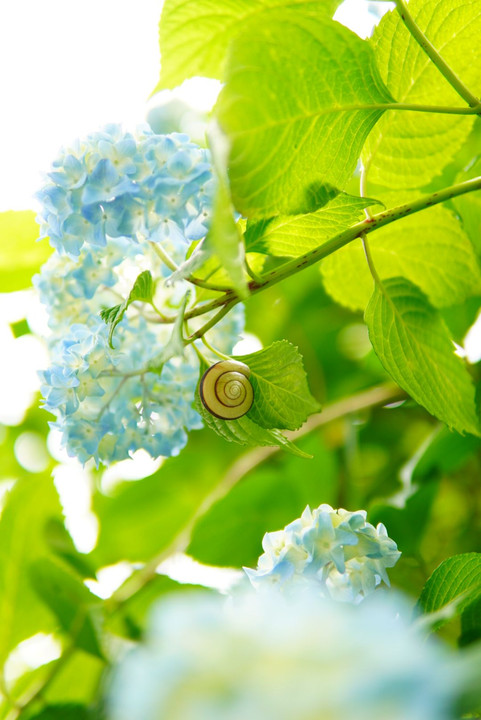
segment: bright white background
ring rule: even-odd
[[[160,63],[157,32],[162,0],[15,0],[2,0],[0,7],[0,210],[32,208],[32,196],[41,183],[41,173],[46,171],[61,145],[108,122],[122,122],[129,128],[145,119],[148,97],[158,81]],[[335,16],[366,37],[373,24],[373,17],[362,0],[347,0]],[[201,84],[186,90],[182,95],[198,107],[209,105],[213,94]],[[389,3],[372,3],[383,10],[388,10]]]

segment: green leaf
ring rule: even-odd
[[[49,548],[84,578],[95,579],[95,571],[89,562],[89,558],[85,554],[78,552],[69,533],[66,529],[64,523],[57,518],[52,518],[46,523],[44,535]]]
[[[128,307],[132,302],[139,301],[148,303],[152,303],[154,288],[153,280],[150,271],[146,270],[139,274],[135,281],[131,291],[124,302],[107,309],[101,310],[100,315],[101,317],[109,327],[109,332],[108,341],[111,348],[113,348],[112,340],[115,329],[122,320]]]
[[[60,668],[53,679],[44,690],[42,696],[48,704],[86,704],[90,706],[98,700],[98,692],[101,675],[105,668],[105,663],[96,656],[77,650]]]
[[[459,615],[468,606],[481,595],[481,553],[467,553],[450,557],[439,565],[434,571],[426,583],[422,591],[417,604],[417,609],[426,614],[438,612],[451,603],[455,603],[455,614]]]
[[[125,559],[134,562],[145,562],[162,552],[183,529],[205,497],[220,480],[235,456],[236,449],[205,429],[189,433],[189,442],[177,458],[166,458],[158,471],[150,476],[134,482],[125,482],[116,487],[108,496],[98,493],[94,496],[93,509],[99,520],[100,525],[98,543],[91,555],[97,567],[113,564]]]
[[[298,448],[284,436],[280,430],[276,429],[265,429],[252,420],[246,415],[240,418],[233,420],[224,420],[216,417],[209,412],[203,405],[197,391],[195,401],[195,407],[208,427],[229,442],[233,442],[241,445],[254,447],[258,446],[279,447],[295,455],[306,458],[312,457],[305,453]]]
[[[469,432],[475,435],[481,435],[474,403],[474,385],[462,359],[455,355],[454,348],[446,327],[438,313],[430,306],[421,290],[404,278],[392,278],[384,281],[382,287],[377,284],[366,310],[365,317],[374,350],[386,370],[400,386],[431,413],[460,433]]]
[[[481,274],[471,243],[456,217],[446,208],[438,206],[416,215],[404,218],[370,235],[369,244],[375,267],[381,278],[403,276],[419,287],[427,296],[431,304],[440,308],[463,302],[467,297],[481,293]],[[337,302],[354,310],[365,310],[374,289],[374,283],[367,264],[361,240],[355,240],[323,260],[321,270],[326,290]]]
[[[210,127],[209,139],[216,182],[216,190],[213,202],[213,213],[210,227],[205,242],[206,247],[217,255],[221,265],[226,271],[232,283],[233,287],[241,298],[245,298],[248,293],[246,277],[244,271],[245,254],[242,236],[234,216],[235,211],[232,202],[227,171],[227,161],[229,150],[229,142],[215,124]]]
[[[30,720],[88,720],[92,717],[90,712],[86,706],[77,704],[70,703],[68,704],[50,705],[44,708],[37,714],[32,715]]]
[[[89,591],[77,575],[56,559],[43,558],[33,562],[29,570],[32,584],[39,597],[50,609],[56,617],[62,630],[70,636],[77,647],[103,660],[103,655],[98,634],[91,615],[92,608],[99,606],[101,601]]]
[[[254,389],[254,402],[247,415],[256,424],[268,429],[277,428],[296,430],[304,423],[309,415],[320,410],[320,405],[310,394],[302,358],[296,347],[284,340],[274,343],[258,352],[233,358],[246,364],[251,372],[249,379]]]
[[[414,490],[405,501],[403,507],[396,506],[382,502],[378,502],[371,507],[369,513],[371,523],[375,525],[381,521],[389,530],[389,535],[397,544],[402,551],[404,557],[419,556],[419,547],[424,538],[427,525],[431,515],[432,507],[438,493],[438,482],[427,482]],[[415,527],[417,532],[412,532]]]
[[[51,478],[40,475],[22,477],[17,481],[9,493],[0,520],[0,615],[2,619],[2,631],[0,635],[0,665],[2,665],[10,651],[21,641],[39,632],[50,632],[56,627],[51,613],[39,600],[29,581],[28,569],[31,563],[50,554],[45,538],[44,530],[47,523],[51,518],[61,519],[60,503]]]
[[[35,219],[35,213],[29,210],[24,211],[8,211],[0,213],[0,292],[9,292],[21,290],[30,286],[33,274],[39,271],[42,264],[46,261],[53,251],[47,240],[37,241],[39,234],[39,229]]]
[[[135,281],[131,291],[127,299],[128,304],[135,301],[139,301],[151,303],[154,291],[154,283],[150,271],[146,270],[139,274]]]
[[[160,80],[154,92],[166,88],[172,88],[193,76],[203,76],[221,79],[224,62],[229,43],[254,16],[259,23],[268,23],[273,10],[277,8],[289,8],[299,14],[318,16],[319,12],[332,14],[341,0],[224,0],[220,3],[213,0],[198,0],[194,3],[183,0],[164,0],[159,28],[159,33],[161,56],[161,73]]]
[[[226,83],[216,106],[216,118],[232,143],[229,167],[232,195],[236,208],[247,217],[264,217],[280,213],[293,214],[315,211],[338,194],[352,175],[366,137],[384,111],[378,106],[392,101],[376,70],[370,46],[349,30],[335,22],[318,17],[307,17],[286,10],[273,13],[268,22],[263,20],[253,21],[233,42],[227,66]]]
[[[463,225],[475,248],[478,255],[481,255],[481,192],[472,192],[453,199],[453,203],[461,217]],[[481,176],[481,157],[469,169],[469,170],[459,174],[456,179],[456,182],[460,182],[477,177]]]
[[[481,640],[481,590],[480,588],[479,596],[473,601],[469,603],[462,613],[461,618],[461,634],[459,640],[459,644],[463,647],[474,642]]]
[[[264,220],[248,222],[245,235],[246,251],[269,254],[282,257],[296,257],[315,248],[344,230],[348,228],[363,218],[363,209],[378,203],[378,201],[341,193],[318,211],[304,215],[280,216]]]
[[[363,162],[369,169],[369,180],[375,183],[395,189],[421,187],[438,174],[455,156],[470,132],[474,121],[474,116],[462,116],[389,111],[381,120],[370,135],[363,153]],[[398,12],[392,10],[383,17],[373,36],[372,45],[381,75],[389,90],[399,103],[452,106],[466,107],[464,102],[426,55],[424,51],[406,28]],[[481,31],[481,5],[479,0],[468,3],[464,0],[409,0],[409,10],[416,22],[449,65],[467,86],[476,90],[479,83],[479,67],[481,60],[481,46],[479,42]]]
[[[412,469],[412,479],[416,482],[423,482],[432,478],[452,473],[463,468],[471,456],[475,456],[481,448],[481,440],[471,435],[465,436],[450,432],[445,426],[440,426],[433,434],[428,444],[423,446],[423,451],[418,456],[415,465]]]

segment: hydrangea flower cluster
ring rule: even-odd
[[[245,568],[245,571],[256,590],[274,586],[287,593],[315,587],[320,595],[347,602],[357,603],[372,592],[383,581],[389,586],[389,580],[386,569],[394,566],[401,554],[396,544],[387,534],[385,526],[380,523],[375,527],[366,521],[366,511],[349,512],[343,509],[334,510],[330,505],[323,504],[312,511],[308,506],[299,518],[290,523],[281,531],[266,533],[262,542],[265,553],[259,557],[257,570]]]
[[[189,594],[167,598],[154,608],[146,642],[130,652],[116,669],[110,689],[109,720],[119,720],[168,718],[172,720],[313,720],[318,718],[368,720],[447,720],[453,717],[453,702],[462,682],[462,672],[443,648],[422,638],[401,618],[410,612],[398,598],[379,593],[357,606],[319,599],[314,592],[287,598],[276,593],[251,594],[226,602],[219,596]]]
[[[52,247],[77,259],[83,247],[106,248],[109,238],[127,237],[133,240],[143,237],[153,241],[168,239],[175,245],[179,243],[185,247],[190,241],[202,239],[206,234],[211,210],[214,185],[208,151],[190,142],[187,136],[181,134],[157,135],[146,129],[140,130],[136,136],[123,132],[121,126],[109,125],[101,132],[90,134],[86,140],[79,140],[73,147],[63,151],[54,164],[48,182],[38,195],[43,207],[39,217],[42,237],[49,237]]]
[[[159,248],[177,264],[182,264],[192,241],[205,237],[212,205],[213,183],[208,151],[192,144],[184,134],[156,135],[144,128],[135,135],[125,133],[117,126],[110,126],[62,153],[39,196],[42,206],[39,219],[42,235],[49,237],[55,251],[34,282],[49,313],[51,366],[41,374],[44,407],[58,417],[53,426],[60,430],[67,452],[85,462],[91,457],[106,464],[127,458],[142,447],[154,457],[176,455],[187,441],[186,431],[203,426],[199,415],[192,406],[200,365],[193,347],[186,347],[184,357],[174,357],[165,362],[160,372],[149,371],[172,336],[172,324],[165,323],[149,304],[133,303],[115,331],[114,350],[108,345],[108,329],[99,312],[120,303],[128,296],[138,275],[147,269],[157,281],[153,305],[165,316],[175,317],[184,300],[187,284],[183,279],[168,287],[162,280],[170,273],[158,253]],[[218,324],[207,337],[224,353],[230,352],[244,326],[242,307]],[[195,331],[209,316],[189,322],[189,331]],[[195,303],[195,292],[191,290],[189,303]]]

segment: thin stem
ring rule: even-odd
[[[198,330],[191,335],[184,343],[186,345],[193,343],[194,341],[203,337],[206,332],[217,324],[230,310],[233,306],[239,302],[240,298],[227,303],[224,307]]]
[[[450,186],[432,194],[426,195],[411,202],[382,212],[365,219],[338,234],[321,245],[271,271],[257,280],[251,281],[248,286],[251,295],[262,291],[312,265],[358,238],[364,233],[367,234],[398,220],[458,196],[481,189],[481,177],[477,177],[470,180]],[[189,320],[210,312],[218,308],[229,306],[229,309],[242,300],[232,289],[227,291],[220,297],[196,307],[185,314],[185,319]],[[208,330],[215,324],[210,321]],[[192,339],[197,339],[200,335]]]
[[[193,343],[192,346],[198,357],[198,358],[202,364],[203,363],[208,366],[209,365],[209,361],[207,359],[202,353],[195,343]]]
[[[227,355],[221,352],[216,349],[209,343],[204,335],[201,339],[202,339],[203,344],[215,355],[222,359],[226,360],[230,360],[231,358]]]
[[[105,403],[101,408],[97,416],[96,421],[97,422],[99,421],[104,413],[109,407],[112,402],[120,391],[124,384],[129,379],[127,376],[123,376],[120,380],[119,384],[117,386],[111,395]]]
[[[374,264],[368,239],[367,238],[366,233],[361,233],[361,239],[365,255],[370,273],[375,283],[382,286],[382,283]],[[369,169],[369,163],[362,166],[360,180],[360,193],[362,197],[367,197],[367,176]],[[372,220],[373,216],[369,207],[363,209],[367,220]]]
[[[244,260],[245,268],[248,275],[255,281],[259,281],[260,279],[260,275],[259,275],[253,271],[246,257],[245,256]]]
[[[467,108],[454,106],[441,106],[419,105],[404,103],[399,103],[381,104],[377,106],[373,106],[373,109],[395,110],[426,113],[439,114],[470,115],[481,114],[481,102],[473,96],[475,102]]]
[[[356,239],[361,237],[363,233],[367,234],[398,220],[458,196],[481,189],[481,176],[449,187],[437,192],[419,198],[410,203],[386,210],[363,220],[348,228],[321,245],[271,271],[256,281],[251,281],[248,286],[251,295],[260,292],[314,264]],[[188,320],[228,305],[229,309],[242,300],[233,290],[229,290],[222,296],[197,307],[185,314],[185,319]],[[209,328],[216,324],[210,323]]]
[[[166,323],[170,322],[168,317],[166,316],[158,309],[153,300],[151,300],[150,303],[152,307],[156,313],[159,317],[162,323]],[[144,315],[145,318],[148,322],[148,317]]]
[[[129,378],[139,376],[149,371],[146,367],[138,370],[126,372],[124,373],[112,371],[102,371],[98,377],[117,377],[126,379]]]
[[[474,109],[479,113],[479,108],[480,100],[474,95],[470,91],[464,84],[455,72],[449,66],[441,56],[416,23],[409,10],[405,0],[395,0],[397,9],[404,23],[409,31],[449,83],[464,100]]]
[[[359,237],[364,233],[367,234],[407,216],[411,215],[457,196],[481,189],[481,176],[446,188],[440,191],[424,196],[404,205],[389,209],[359,222],[335,236],[320,246],[286,263],[264,276],[259,283],[253,282],[248,284],[251,294],[259,292],[279,282],[316,263]],[[214,309],[212,304],[209,309]]]
[[[382,286],[382,282],[375,267],[369,243],[365,233],[361,234],[361,239],[367,263],[370,273],[376,285]]]
[[[230,289],[228,286],[218,285],[212,284],[204,280],[195,277],[191,275],[189,275],[184,278],[190,283],[200,287],[206,289],[216,292],[225,292]],[[162,246],[157,243],[151,242],[151,244],[155,252],[168,268],[173,272],[177,272],[179,268]]]
[[[134,596],[148,585],[156,576],[157,567],[168,558],[177,553],[186,551],[189,546],[194,529],[201,518],[206,515],[215,504],[226,496],[232,488],[247,476],[250,472],[279,451],[279,447],[260,447],[244,454],[231,465],[218,485],[206,496],[192,516],[167,548],[131,576],[112,596],[107,603],[112,615]],[[393,403],[407,398],[407,394],[392,382],[371,388],[327,406],[321,412],[311,416],[301,429],[287,434],[290,440],[294,441],[334,421],[357,412]]]
[[[219,285],[213,284],[205,280],[199,279],[194,276],[190,275],[185,278],[185,279],[192,284],[199,287],[216,292],[225,292],[231,289],[229,286]]]
[[[177,265],[160,244],[151,241],[151,245],[155,252],[162,261],[172,272],[176,272],[178,269]]]

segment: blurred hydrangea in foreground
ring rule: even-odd
[[[386,569],[395,565],[401,554],[381,523],[375,527],[366,521],[366,513],[363,509],[352,513],[342,509],[335,510],[325,503],[312,511],[308,506],[300,517],[289,524],[283,530],[264,534],[262,545],[265,552],[259,559],[257,570],[244,569],[256,590],[274,586],[287,593],[304,589],[316,589],[320,595],[343,601],[357,602],[374,591],[383,580],[389,586],[389,580]]]
[[[153,456],[177,454],[187,441],[186,430],[202,427],[201,418],[192,407],[200,366],[193,348],[188,347],[183,358],[177,356],[164,363],[161,374],[148,371],[171,337],[172,325],[163,323],[151,306],[138,303],[131,306],[116,331],[113,351],[108,345],[108,329],[98,313],[126,299],[139,273],[148,269],[156,280],[170,273],[157,252],[160,246],[177,265],[184,261],[191,242],[206,236],[212,204],[213,184],[208,151],[190,142],[185,134],[155,135],[149,130],[139,130],[135,136],[112,125],[65,151],[55,163],[47,184],[39,194],[42,207],[39,219],[42,237],[47,236],[56,250],[34,282],[49,313],[51,365],[41,376],[45,408],[57,416],[56,427],[61,431],[68,453],[85,462],[92,457],[105,463],[124,459],[141,447]],[[242,308],[221,322],[208,337],[222,352],[230,352],[244,326]],[[178,313],[186,292],[185,280],[169,287],[158,281],[153,302],[162,314],[172,317]],[[189,324],[191,332],[209,319],[208,315]],[[190,304],[196,300],[192,290]]]
[[[110,692],[110,720],[208,720],[446,720],[452,716],[450,711],[459,677],[443,648],[418,636],[397,614],[407,610],[402,603],[381,593],[356,606],[319,599],[315,594],[304,594],[288,599],[277,594],[262,593],[243,597],[226,604],[221,597],[193,594],[171,597],[156,606],[146,642],[128,654],[115,672]]]

